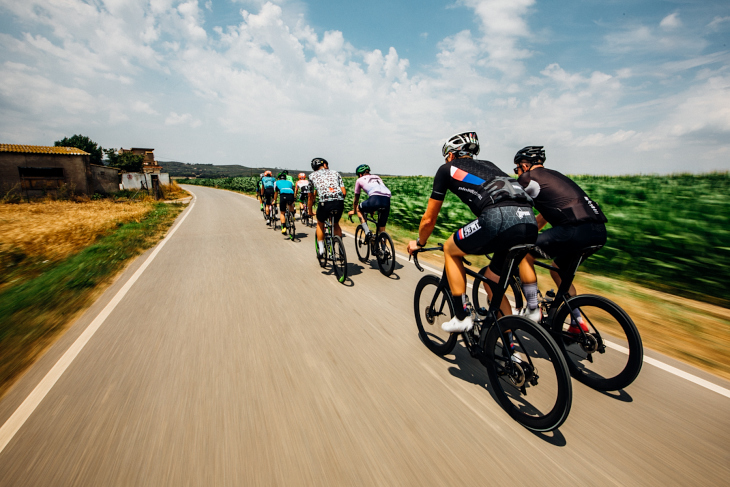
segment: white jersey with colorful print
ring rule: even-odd
[[[312,173],[308,176],[317,193],[319,202],[323,203],[331,201],[335,201],[344,200],[344,195],[341,189],[344,186],[343,181],[339,173],[330,169],[321,169]]]
[[[298,188],[299,194],[305,194],[310,192],[311,190],[311,182],[307,180],[298,180],[296,184],[297,188]]]
[[[391,197],[391,192],[384,184],[381,178],[376,175],[365,175],[357,179],[354,190],[354,193],[358,196],[363,188],[368,196],[382,196]]]

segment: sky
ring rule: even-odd
[[[480,156],[511,172],[515,151],[526,145],[545,145],[547,166],[569,174],[658,174],[730,170],[730,8],[728,0],[446,0],[344,2],[331,0],[0,0],[0,143],[47,145],[75,134],[86,135],[105,148],[151,147],[158,160],[306,169],[314,156],[327,159],[334,170],[351,171],[367,162],[376,174],[433,175],[442,162],[441,146],[454,132],[477,131],[481,145]]]

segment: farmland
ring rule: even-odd
[[[724,172],[699,175],[682,174],[663,176],[571,176],[603,209],[609,220],[607,224],[609,238],[605,248],[586,262],[582,269],[593,274],[630,280],[652,288],[730,307],[727,290],[730,285],[730,217],[727,213],[730,208],[730,175]],[[384,177],[384,181],[393,193],[390,223],[410,231],[417,229],[431,191],[432,177]],[[442,208],[434,235],[438,239],[443,240],[465,223],[474,219],[471,211],[449,192]],[[186,183],[217,187],[251,193],[255,187],[255,178],[226,178],[220,179],[180,181]],[[351,207],[355,178],[344,178],[348,193],[347,208]]]

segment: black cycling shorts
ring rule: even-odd
[[[378,212],[377,227],[385,227],[389,216],[390,208],[390,197],[386,196],[372,196],[360,203],[359,208],[362,213],[372,213],[376,211]]]
[[[495,274],[500,275],[509,250],[513,246],[523,244],[534,244],[538,235],[538,229],[535,217],[530,207],[514,206],[501,206],[499,207],[488,207],[477,219],[458,230],[453,236],[455,244],[459,249],[467,254],[493,254],[489,267]]]
[[[583,248],[591,246],[602,246],[606,244],[607,236],[605,224],[589,222],[575,225],[562,225],[551,228],[540,233],[537,238],[536,244],[537,248],[530,253],[536,257],[552,259],[559,268],[569,265],[572,260]]]
[[[325,222],[333,210],[336,212],[335,217],[335,222],[339,222],[341,218],[344,208],[344,200],[337,200],[335,201],[331,201],[320,203],[316,211],[316,217],[318,222]]]
[[[286,206],[294,203],[294,194],[292,193],[280,193],[279,196],[279,208],[283,215],[286,209]]]
[[[264,189],[264,201],[266,205],[270,205],[271,204],[275,194],[274,188]]]

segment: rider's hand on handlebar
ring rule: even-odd
[[[407,251],[409,255],[412,255],[413,252],[419,248],[416,243],[416,240],[411,240],[413,241],[410,241],[407,247]]]

